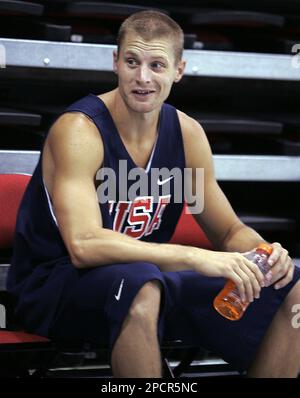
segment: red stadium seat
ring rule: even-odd
[[[0,174],[0,249],[4,249],[11,248],[13,244],[13,237],[14,233],[17,214],[21,199],[25,190],[30,179],[30,175],[16,174]]]
[[[185,205],[181,215],[174,233],[170,241],[170,243],[187,245],[194,246],[206,249],[212,249],[212,244],[208,239],[204,232],[201,228],[197,223],[192,215],[189,211],[186,204]]]
[[[0,371],[1,375],[6,374],[12,375],[19,374],[25,374],[30,367],[39,366],[31,361],[33,352],[35,359],[42,353],[45,360],[45,352],[52,352],[52,344],[48,338],[28,333],[21,330],[10,330],[10,325],[6,322],[12,316],[8,314],[14,310],[9,307],[13,300],[8,291],[0,291],[1,318],[1,326],[5,328],[0,330],[0,355],[3,360],[0,360]],[[12,248],[17,214],[19,206],[25,190],[30,180],[30,175],[18,174],[0,174],[0,250]],[[26,364],[22,368],[21,363]],[[30,362],[28,356],[30,352]]]
[[[42,342],[46,342],[50,341],[47,338],[26,333],[22,331],[13,331],[1,330],[0,333],[0,345],[4,340],[6,344],[22,344],[27,343]]]

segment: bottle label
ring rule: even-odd
[[[270,268],[267,262],[268,257],[267,256],[267,255],[255,252],[253,253],[251,253],[245,257],[249,259],[249,260],[256,264],[264,275],[268,272]]]

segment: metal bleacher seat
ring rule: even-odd
[[[38,3],[24,1],[6,0],[2,0],[0,3],[0,13],[7,15],[9,14],[26,15],[42,15],[42,14],[44,10],[44,6]]]
[[[0,148],[11,148],[18,149],[24,147],[30,140],[32,146],[33,145],[39,146],[43,136],[41,129],[41,122],[42,118],[41,114],[34,112],[4,107],[0,107]]]
[[[242,115],[218,114],[210,114],[196,113],[198,114],[191,113],[191,115],[198,120],[208,134],[212,132],[228,133],[243,134],[263,134],[277,135],[281,134],[283,127],[282,123],[273,121],[242,117]]]
[[[273,154],[277,144],[277,140],[281,138],[283,127],[283,123],[267,120],[261,120],[254,117],[246,117],[242,115],[234,114],[209,113],[189,112],[203,127],[206,133],[211,146],[214,153],[226,153],[228,154],[239,153],[258,154],[257,140],[268,143],[268,152],[273,148]],[[266,144],[260,147],[266,152]]]
[[[41,115],[35,113],[31,113],[13,109],[6,109],[1,107],[0,110],[0,125],[20,125],[35,126],[39,126],[41,122]]]
[[[284,16],[276,13],[270,13],[261,11],[247,10],[237,8],[235,9],[222,9],[221,5],[215,8],[207,8],[208,4],[201,7],[198,6],[182,8],[178,6],[171,6],[169,10],[172,16],[190,31],[197,34],[199,43],[202,43],[202,49],[214,50],[245,51],[250,51],[251,46],[254,51],[261,51],[269,48],[276,49],[276,39],[276,34],[270,34],[271,28],[275,31],[284,26],[285,22]],[[252,40],[254,35],[258,36],[260,40]],[[277,45],[278,48],[283,46]]]
[[[189,10],[188,7],[181,15],[186,23],[197,26],[202,25],[224,25],[222,24],[230,25],[230,24],[234,25],[253,24],[254,27],[260,25],[283,26],[284,22],[284,18],[283,16],[267,13],[242,10],[207,9],[204,8],[200,9]]]
[[[9,0],[0,2],[0,19],[2,15],[0,27],[0,34],[2,37],[46,40],[69,41],[71,36],[71,26],[67,25],[61,25],[42,20],[36,19],[37,16],[41,16],[44,14],[45,8],[43,4],[24,1],[15,1]]]
[[[100,16],[116,16],[120,17],[128,16],[135,12],[141,11],[149,8],[149,7],[138,5],[127,4],[108,2],[103,2],[91,1],[87,2],[81,1],[72,1],[65,6],[64,10],[68,15],[93,16],[97,15]]]

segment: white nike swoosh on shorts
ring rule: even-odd
[[[122,288],[123,290],[124,281],[124,277],[121,281],[118,292],[115,296],[116,300],[119,301],[121,296]]]

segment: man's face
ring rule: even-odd
[[[175,66],[175,56],[172,44],[171,39],[165,38],[158,39],[147,42],[140,37],[132,33],[128,33],[125,37],[118,57],[116,51],[114,54],[114,70],[118,75],[120,93],[126,105],[133,111],[143,113],[147,113],[160,108],[169,95],[173,82],[181,80],[184,70],[185,62],[181,61]]]

